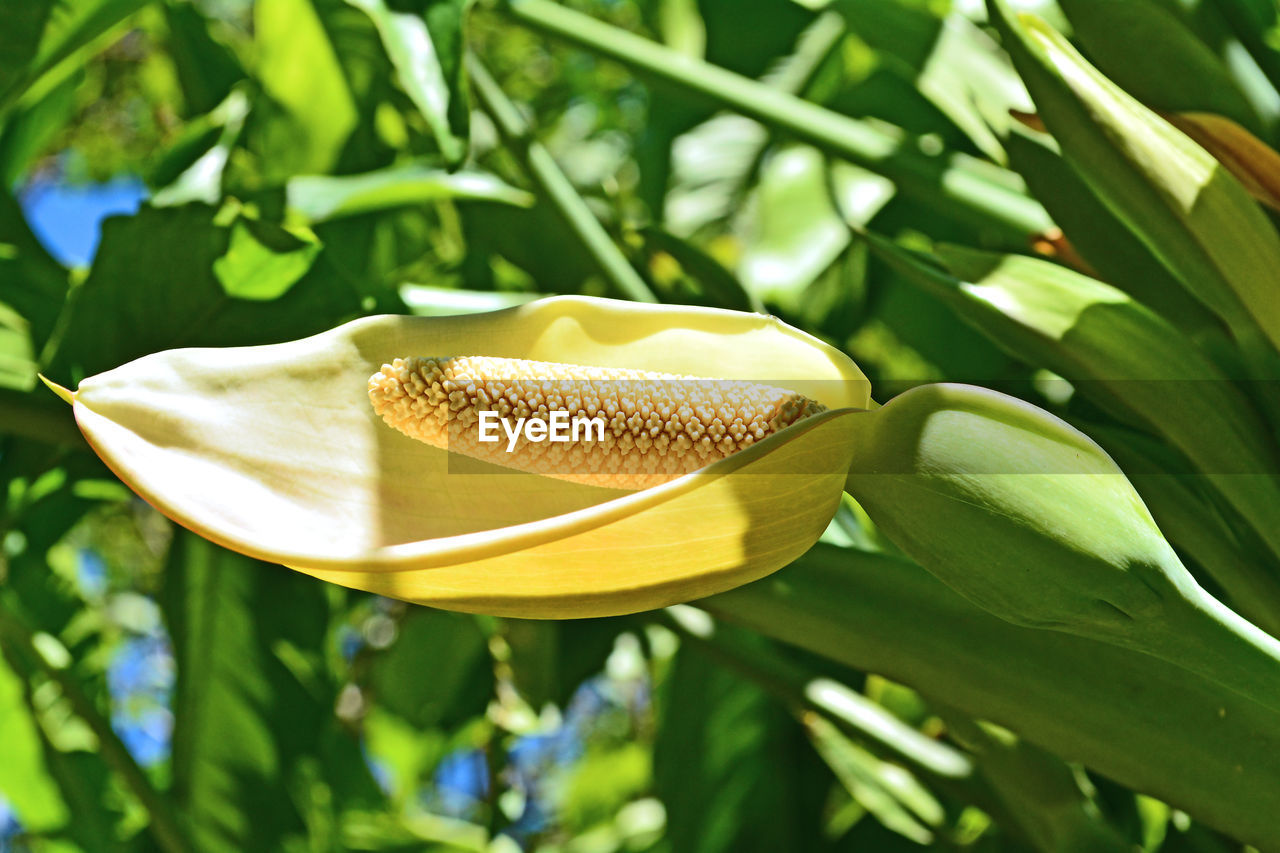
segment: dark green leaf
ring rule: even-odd
[[[102,243],[91,274],[77,292],[71,315],[52,369],[58,376],[95,373],[148,353],[180,346],[222,346],[290,340],[323,330],[359,310],[353,291],[322,258],[283,296],[266,305],[230,297],[213,272],[214,263],[225,255],[230,241],[229,228],[215,224],[213,210],[200,204],[170,209],[143,208],[136,216],[113,218],[104,223]]]
[[[244,77],[244,70],[230,49],[211,35],[207,18],[194,3],[164,3],[163,8],[169,32],[168,54],[173,60],[184,98],[185,115],[192,116],[209,112],[225,99],[234,85]]]
[[[25,14],[19,17],[17,30],[8,28],[9,13],[6,9],[6,32],[9,42],[0,53],[5,59],[0,71],[0,113],[13,104],[28,88],[146,4],[147,0],[62,0],[58,2],[37,1],[20,5]],[[48,83],[55,86],[61,79],[53,79]]]
[[[408,610],[400,624],[394,644],[374,657],[370,664],[368,685],[374,701],[420,730],[437,726],[451,728],[483,713],[493,693],[493,670],[486,637],[473,616],[416,607]]]
[[[1261,121],[1228,72],[1221,59],[1199,40],[1172,11],[1154,0],[1059,0],[1073,27],[1075,37],[1101,71],[1122,88],[1148,106],[1163,111],[1205,111],[1227,116],[1256,132],[1261,132]]]
[[[307,826],[289,789],[300,782],[301,765],[316,749],[332,719],[332,692],[317,693],[314,681],[298,668],[298,661],[320,654],[329,615],[322,584],[281,567],[260,563],[222,549],[183,531],[174,540],[166,573],[162,605],[172,639],[178,676],[174,700],[172,792],[199,850],[279,849],[288,837],[305,832]]]

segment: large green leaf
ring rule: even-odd
[[[1086,793],[1073,769],[1057,757],[1016,737],[1006,730],[986,723],[977,723],[947,713],[943,716],[955,738],[975,753],[979,767],[1015,823],[1039,850],[1087,850],[1099,853],[1120,853],[1133,849],[1115,828],[1107,823],[1096,800]]]
[[[206,113],[216,108],[244,76],[244,70],[236,56],[226,45],[214,38],[210,31],[210,21],[194,3],[166,3],[162,6],[168,30],[168,55],[172,60],[183,94],[185,115],[191,116]]]
[[[1280,830],[1270,816],[1273,794],[1280,782],[1280,739],[1273,713],[1183,669],[1140,654],[1053,631],[1017,627],[984,612],[911,563],[896,558],[819,545],[783,573],[700,603],[725,619],[906,684],[978,718],[995,721],[1040,746],[1083,763],[1129,786],[1180,805],[1200,819],[1264,849],[1280,843]]]
[[[989,0],[992,16],[1047,125],[1061,145],[1065,157],[1103,200],[1181,280],[1184,286],[1228,324],[1257,367],[1264,363],[1268,338],[1272,347],[1280,344],[1280,237],[1243,187],[1212,156],[1091,67],[1061,35],[1033,16],[1015,16],[1004,0]]]
[[[511,650],[511,664],[515,683],[521,694],[534,710],[541,710],[546,703],[553,703],[562,708],[567,707],[575,692],[587,679],[600,673],[625,623],[617,619],[591,619],[567,620],[559,622],[510,619],[504,621],[504,635]]]
[[[376,654],[370,661],[369,684],[372,699],[420,731],[436,727],[452,729],[474,717],[482,716],[493,693],[493,667],[484,633],[474,617],[426,608],[411,608],[399,623],[395,642],[387,649]]]
[[[38,356],[52,332],[63,305],[68,284],[66,271],[52,259],[32,234],[15,199],[4,188],[0,188],[0,304],[7,304],[28,327],[29,353]],[[11,319],[7,324],[12,330],[20,325],[20,321]],[[16,345],[10,352],[18,352],[20,348]]]
[[[796,840],[795,816],[787,802],[786,737],[796,727],[762,690],[693,651],[681,649],[663,686],[663,706],[655,748],[655,786],[667,809],[666,839],[673,851],[696,853],[719,853],[747,848],[782,850]]]
[[[317,332],[358,311],[357,300],[349,284],[321,259],[281,297],[266,303],[231,295],[213,270],[230,246],[230,228],[215,223],[214,210],[201,204],[169,209],[144,208],[136,216],[108,219],[103,228],[103,238],[91,275],[78,290],[53,368],[56,375],[88,374],[120,364],[147,353],[178,346],[218,346],[272,342]],[[278,290],[278,284],[256,279],[255,275],[273,276],[279,270],[263,267],[237,273],[238,290]]]
[[[1225,521],[1214,502],[1210,489],[1191,473],[1190,463],[1158,440],[1137,431],[1111,425],[1088,424],[1086,430],[1119,464],[1172,544],[1198,564],[1226,593],[1233,608],[1273,635],[1280,636],[1280,610],[1274,561],[1268,561],[1261,539],[1244,536]]]
[[[320,658],[328,616],[324,589],[281,567],[258,563],[180,531],[174,541],[166,574],[162,605],[172,639],[177,672],[174,711],[172,793],[199,850],[279,849],[288,837],[306,832],[303,816],[291,789],[307,781],[301,766],[307,756],[316,755],[331,714],[333,695],[305,664]]]
[[[1232,78],[1222,60],[1188,28],[1170,8],[1158,0],[1058,0],[1071,22],[1074,36],[1101,71],[1122,88],[1153,109],[1168,111],[1205,111],[1227,116],[1259,133],[1261,120]],[[1134,50],[1136,44],[1144,49]]]
[[[83,78],[83,74],[72,74],[39,98],[19,105],[10,112],[0,129],[0,186],[16,187],[25,177],[34,160],[42,154],[71,118],[76,107],[75,98],[76,92]]]
[[[1201,332],[1221,326],[1215,317],[1199,302],[1191,296],[1151,251],[1098,197],[1052,145],[1052,140],[1014,126],[1004,142],[1011,164],[1024,178],[1035,197],[1042,201],[1071,244],[1097,272],[1100,278],[1132,296],[1186,332]]]
[[[911,79],[915,87],[962,130],[979,149],[996,159],[1002,159],[1002,146],[992,129],[1003,130],[1008,126],[1010,109],[1027,109],[1030,99],[1012,67],[987,35],[958,12],[940,16],[921,4],[896,0],[836,0],[832,5],[862,39],[891,60],[891,66]]]

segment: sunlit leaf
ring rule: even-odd
[[[294,177],[288,182],[287,196],[289,205],[313,222],[447,199],[489,201],[525,207],[532,205],[533,197],[528,193],[511,186],[490,173],[477,171],[450,172],[419,165],[407,165],[364,174],[336,177],[316,175]]]
[[[270,301],[281,297],[308,272],[322,247],[313,233],[304,228],[285,228],[241,217],[233,226],[226,252],[213,263],[212,271],[229,297],[233,298]]]
[[[336,165],[341,149],[357,125],[358,111],[338,58],[312,0],[263,0],[254,4],[255,40],[259,50],[253,72],[276,107],[272,114],[261,116],[263,170],[271,177],[282,178],[299,173],[326,172]]]
[[[1128,0],[1119,3],[1108,0],[1058,0],[1071,24],[1075,38],[1103,74],[1150,108],[1165,111],[1196,111],[1222,114],[1259,131],[1261,120],[1232,78],[1222,60],[1188,28],[1169,5],[1155,0]],[[1144,50],[1134,50],[1134,44],[1144,45]]]
[[[1280,344],[1280,299],[1275,281],[1280,265],[1280,237],[1242,186],[1207,152],[1091,67],[1062,36],[1031,15],[1014,16],[1003,0],[990,0],[996,22],[1046,124],[1061,144],[1065,156],[1099,196],[1180,279],[1197,298],[1223,318],[1256,364],[1261,360],[1265,337],[1273,347]]]
[[[459,86],[461,63],[458,53],[461,42],[460,33],[449,33],[442,46],[446,52],[443,57],[435,42],[447,30],[460,30],[465,3],[454,0],[436,0],[427,4],[426,18],[415,13],[394,11],[382,0],[346,0],[352,5],[365,11],[375,23],[387,54],[395,68],[399,82],[427,122],[446,160],[455,164],[465,155],[465,126],[459,134],[451,122],[451,115],[459,110],[458,102],[464,94]],[[427,24],[432,17],[440,21],[439,31],[433,33]]]
[[[45,764],[42,742],[37,729],[38,723],[25,699],[26,690],[20,678],[0,656],[0,740],[5,746],[5,760],[0,763],[0,796],[12,806],[26,831],[38,834],[59,830],[69,817],[69,811]]]
[[[104,225],[102,242],[92,272],[79,290],[52,370],[92,373],[166,347],[263,343],[317,331],[358,310],[357,298],[347,282],[336,276],[320,257],[309,274],[265,308],[259,303],[231,297],[214,273],[214,264],[228,251],[231,228],[214,223],[214,211],[200,204],[168,209],[143,208],[136,216],[109,219]]]
[[[1210,360],[1175,329],[1113,287],[1048,262],[1017,256],[1000,256],[946,247],[937,250],[952,274],[940,273],[873,237],[875,249],[910,280],[954,307],[958,314],[1004,348],[1074,381],[1081,392],[1121,416],[1148,427],[1188,455],[1210,482],[1248,519],[1278,553],[1280,542],[1275,536],[1280,487],[1268,474],[1280,466],[1265,427],[1247,399]]]

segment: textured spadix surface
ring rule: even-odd
[[[503,466],[590,485],[629,490],[658,486],[732,455],[825,408],[790,390],[742,380],[707,379],[625,368],[607,368],[520,359],[465,356],[448,358],[416,357],[386,363],[369,381],[369,395],[375,410],[387,423],[410,437],[447,450]],[[549,425],[557,414],[563,419],[556,440],[544,432],[538,440],[524,437],[520,425],[530,420]],[[503,420],[501,428],[491,420],[484,430],[483,416]]]
[[[155,354],[82,381],[73,399],[77,421],[94,448],[124,481],[171,518],[222,545],[351,587],[455,609],[554,618],[633,612],[710,594],[763,576],[795,558],[814,542],[837,507],[850,459],[850,421],[869,405],[869,385],[851,360],[820,342],[769,317],[705,309],[660,307],[560,296],[489,314],[439,318],[384,316],[358,320],[312,338],[266,347],[174,350]],[[368,379],[383,364],[410,353],[471,354],[755,381],[794,391],[830,409],[693,474],[638,493],[606,489],[485,465],[405,437],[382,422],[368,401]]]

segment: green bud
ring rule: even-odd
[[[846,487],[887,535],[932,574],[978,605],[1013,624],[1060,630],[1150,654],[1200,674],[1280,711],[1280,644],[1208,595],[1185,569],[1124,474],[1096,443],[1063,421],[1023,401],[985,389],[960,385],[931,385],[912,389],[859,420],[856,448]]]

